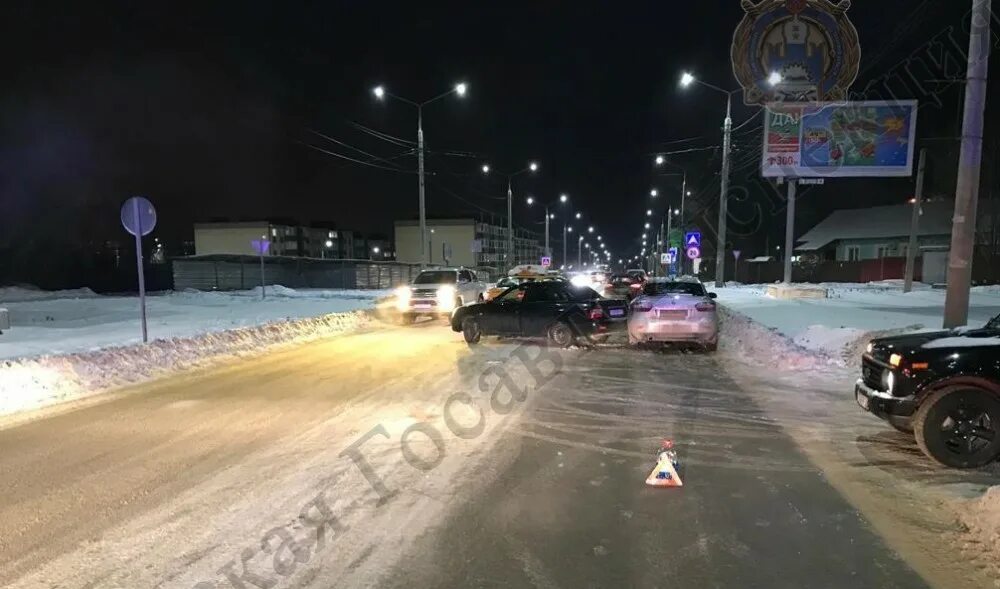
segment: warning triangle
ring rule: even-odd
[[[647,485],[659,487],[681,487],[683,484],[676,470],[672,461],[667,458],[658,462],[645,481]]]

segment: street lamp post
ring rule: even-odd
[[[538,170],[538,164],[531,161],[527,167],[518,171],[512,173],[506,174],[508,182],[507,189],[507,259],[508,267],[513,267],[516,263],[516,258],[514,254],[514,244],[512,214],[512,182],[514,177],[527,172],[534,172]],[[483,174],[488,174],[491,168],[487,165],[482,166]]]
[[[731,114],[732,95],[742,89],[729,91],[698,79],[688,72],[683,72],[680,82],[681,86],[686,88],[695,83],[724,94],[726,98],[726,114],[723,127],[723,155],[721,177],[721,186],[718,228],[718,236],[716,258],[716,276],[715,285],[718,289],[724,286],[724,273],[726,253],[726,227],[728,215],[728,196],[730,169],[732,119]],[[781,76],[773,71],[767,80],[772,86],[781,82]]]
[[[423,250],[427,237],[425,195],[424,149],[424,136],[422,124],[422,113],[423,107],[452,94],[456,94],[460,97],[464,96],[468,86],[464,83],[458,83],[450,90],[423,102],[415,102],[388,92],[381,85],[374,88],[373,93],[377,99],[382,100],[387,96],[417,108],[418,179],[419,193],[419,225],[421,248],[421,266],[426,266],[428,262],[428,251]]]

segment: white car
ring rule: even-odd
[[[643,286],[641,294],[632,301],[628,321],[629,344],[666,343],[690,342],[699,345],[708,351],[715,351],[718,344],[718,321],[715,302],[716,294],[705,290],[703,283],[686,280],[674,280],[655,278],[647,281]]]
[[[410,285],[401,287],[396,290],[396,304],[404,323],[412,323],[417,316],[448,317],[458,307],[483,301],[488,287],[485,283],[481,282],[473,271],[462,268],[438,268],[423,270],[418,274]]]

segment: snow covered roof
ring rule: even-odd
[[[797,250],[810,251],[817,250],[837,240],[897,237],[909,236],[911,217],[911,205],[904,204],[857,209],[837,210],[803,235],[797,239]],[[935,235],[951,235],[953,202],[949,201],[925,202],[922,206],[923,212],[920,218],[918,234],[922,236]]]

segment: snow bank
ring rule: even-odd
[[[95,292],[88,288],[84,288],[54,291],[46,291],[30,286],[8,286],[4,287],[0,287],[0,303],[55,300],[56,299],[73,299],[94,298],[99,296]]]
[[[145,345],[125,346],[59,356],[44,356],[0,363],[0,416],[80,399],[118,387],[148,381],[176,371],[206,366],[236,357],[258,354],[279,345],[304,342],[347,332],[370,324],[374,314],[369,311],[356,311],[207,333],[193,337],[160,339]]]
[[[999,568],[997,562],[1000,558],[1000,486],[991,486],[984,495],[976,499],[963,502],[958,505],[959,519],[966,527],[970,536],[975,540],[973,547],[976,553],[989,555],[989,563],[995,570]]]
[[[720,317],[720,348],[723,354],[737,357],[743,360],[785,370],[796,370],[812,368],[823,365],[843,365],[843,359],[827,353],[824,349],[806,347],[785,336],[775,328],[764,325],[735,310],[719,305],[718,310]]]
[[[50,293],[19,288],[7,291],[21,301],[2,303],[9,311],[12,328],[0,334],[0,359],[22,359],[43,355],[73,354],[141,343],[138,299],[134,296],[100,296],[88,290]],[[190,290],[152,294],[146,301],[150,337],[154,339],[189,338],[209,333],[269,323],[372,308],[388,291],[382,290],[293,289],[268,286],[266,299],[261,300],[260,291],[206,292]]]

